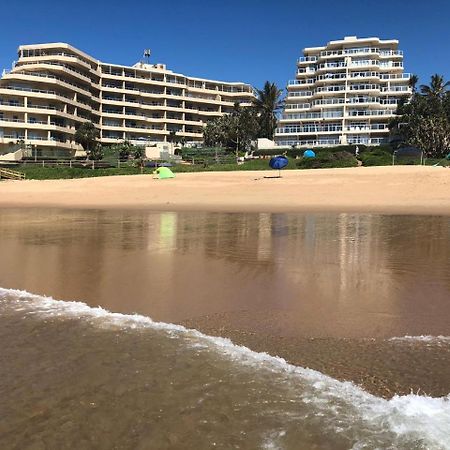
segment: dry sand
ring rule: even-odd
[[[450,215],[450,170],[440,167],[395,166],[385,167],[283,171],[282,178],[263,178],[277,172],[260,171],[185,173],[177,174],[175,179],[157,180],[148,175],[118,176],[68,180],[51,180],[1,181],[0,186],[0,207],[52,207],[75,208],[137,208],[157,210],[186,210],[221,211],[308,212],[359,212]]]

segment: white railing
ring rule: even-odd
[[[298,75],[311,74],[315,73],[315,69],[311,68],[307,67],[309,68],[298,69],[297,72]]]
[[[305,97],[313,95],[313,92],[311,91],[295,91],[293,92],[289,92],[287,97]]]
[[[320,81],[325,80],[329,80],[342,79],[347,77],[348,76],[344,73],[334,73],[336,74],[331,74],[319,75],[316,79]]]
[[[347,112],[347,116],[350,117],[371,116],[391,116],[396,114],[393,111],[389,110],[348,110]]]
[[[277,140],[277,144],[281,146],[291,146],[310,147],[314,147],[331,146],[340,144],[340,140],[332,138],[332,139],[305,140]]]
[[[407,80],[410,79],[411,75],[410,73],[402,73],[400,74],[380,74],[380,79],[386,80],[403,79]]]
[[[342,125],[334,124],[329,124],[325,125],[311,125],[295,126],[281,127],[276,129],[276,134],[285,134],[306,133],[317,133],[334,132],[338,132],[342,131]]]
[[[341,50],[329,51],[321,51],[319,55],[323,57],[330,56],[351,55],[358,54],[371,53],[369,54],[377,53],[381,56],[402,56],[404,51],[398,50],[385,50],[375,47],[362,47],[360,48],[354,48]]]
[[[381,91],[384,92],[411,92],[411,88],[408,86],[392,86],[388,87],[385,87],[381,88]]]
[[[285,105],[285,109],[306,109],[311,107],[310,103],[303,103],[301,104],[287,104]]]
[[[313,79],[310,79],[306,80],[290,80],[288,81],[288,85],[301,85],[314,84],[315,80]]]
[[[324,92],[337,92],[345,90],[345,85],[332,85],[330,86],[318,87],[316,90],[317,93]]]
[[[298,58],[297,62],[300,63],[309,62],[313,62],[317,61],[318,58],[315,56],[310,56],[306,57],[302,57]]]
[[[381,75],[377,72],[366,71],[364,72],[353,72],[349,74],[351,78],[369,78],[378,77]]]
[[[350,85],[350,90],[380,90],[380,85],[374,84],[352,84],[354,85]]]
[[[343,118],[343,111],[323,111],[320,113],[316,112],[308,113],[285,114],[282,115],[282,120],[289,120],[310,119],[322,119],[339,118]]]

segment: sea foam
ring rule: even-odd
[[[278,372],[291,377],[297,377],[311,388],[312,395],[303,401],[313,402],[317,408],[322,407],[324,415],[333,401],[346,402],[360,420],[381,431],[390,431],[400,438],[420,441],[425,444],[427,449],[450,449],[450,395],[439,398],[415,395],[394,396],[390,401],[377,397],[350,382],[342,382],[317,371],[289,364],[282,358],[252,351],[246,347],[233,344],[229,339],[205,335],[199,331],[174,324],[157,322],[148,317],[140,315],[130,315],[110,312],[100,307],[91,307],[82,302],[53,300],[53,298],[31,294],[25,291],[0,288],[0,302],[14,302],[13,308],[45,319],[58,316],[95,321],[95,325],[103,327],[115,327],[122,329],[148,328],[165,332],[171,338],[183,337],[189,339],[189,345],[198,349],[204,348],[210,351],[215,351],[234,362],[252,366],[256,370],[268,370]],[[392,339],[407,341],[414,340],[431,341],[436,339],[449,340],[446,336],[422,336],[416,337],[406,336]],[[353,449],[370,448],[370,443],[362,441],[354,445]],[[29,304],[30,308],[24,307],[24,303]]]

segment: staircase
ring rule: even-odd
[[[11,179],[16,180],[25,179],[25,174],[17,171],[8,169],[0,168],[0,180],[3,179]]]

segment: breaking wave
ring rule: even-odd
[[[414,447],[408,448],[450,449],[450,395],[439,398],[415,395],[395,396],[389,400],[383,399],[368,393],[351,382],[342,382],[316,371],[287,363],[284,359],[266,354],[255,352],[245,347],[233,344],[229,339],[209,336],[193,329],[189,329],[179,325],[157,322],[148,317],[140,315],[129,315],[110,312],[100,307],[93,308],[81,302],[55,300],[50,297],[36,295],[23,291],[0,288],[0,305],[18,311],[25,315],[47,319],[60,317],[87,320],[99,327],[116,328],[121,330],[150,329],[160,332],[173,339],[181,339],[184,345],[197,351],[213,352],[235,364],[243,365],[258,373],[262,372],[271,373],[283,380],[300,381],[303,390],[299,395],[303,404],[311,405],[315,416],[326,422],[328,426],[334,426],[337,433],[359,427],[360,431],[355,434],[353,449],[372,448],[381,445],[385,448],[406,448],[414,443]],[[417,341],[430,342],[450,342],[450,337],[440,336],[406,336],[391,340],[403,342]],[[283,437],[283,432],[267,438],[266,448],[279,448],[277,441]],[[381,435],[389,432],[389,441],[374,440],[374,436]]]

